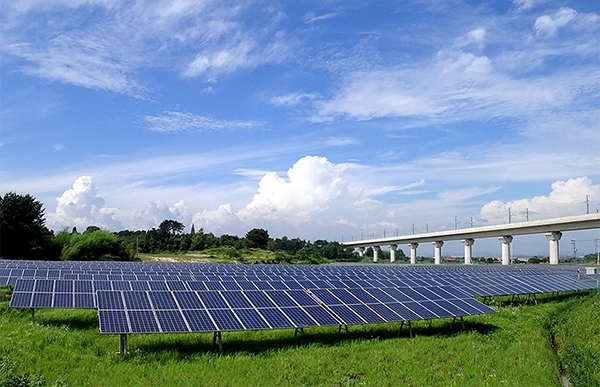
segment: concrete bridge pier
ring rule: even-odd
[[[390,252],[390,261],[391,263],[395,262],[396,258],[395,257],[396,250],[398,246],[396,245],[398,244],[391,244],[390,246],[389,244]]]
[[[549,263],[553,265],[559,264],[559,241],[562,236],[562,232],[558,231],[555,231],[544,234],[549,242]]]
[[[432,243],[435,249],[434,250],[434,260],[436,265],[442,264],[441,263],[441,258],[442,254],[441,253],[441,249],[444,243],[444,241],[434,241]]]
[[[417,254],[416,254],[419,244],[415,242],[409,244],[410,248],[410,263],[412,264],[416,264]]]
[[[380,250],[380,246],[376,245],[374,245],[373,247],[372,245],[373,257],[373,262],[378,262],[378,253]]]
[[[474,243],[474,239],[472,238],[467,238],[463,240],[462,241],[462,242],[464,246],[464,264],[471,264],[472,254],[472,247]]]
[[[364,256],[365,248],[364,246],[360,246],[359,248],[358,246],[358,252],[360,257],[363,257]]]
[[[505,236],[498,237],[498,239],[502,244],[502,265],[510,265],[510,244],[513,240],[513,236],[507,235],[503,235]]]

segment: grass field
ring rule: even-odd
[[[568,373],[575,387],[600,386],[600,333],[598,329],[600,301],[595,292],[538,296],[539,305],[511,304],[502,298],[491,301],[499,313],[466,318],[464,331],[459,325],[450,331],[451,320],[413,323],[415,338],[409,338],[406,330],[398,336],[398,324],[351,326],[349,332],[338,333],[337,327],[307,329],[305,334],[295,337],[292,330],[283,330],[223,333],[224,349],[222,353],[213,351],[211,334],[129,335],[130,355],[118,355],[118,335],[99,335],[97,313],[93,310],[36,310],[36,324],[31,325],[29,310],[8,309],[8,301],[0,303],[0,386],[321,386],[561,386],[560,373]]]

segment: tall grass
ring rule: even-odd
[[[538,297],[539,305],[513,304],[500,300],[496,314],[465,318],[465,329],[456,326],[450,331],[451,320],[413,323],[414,338],[409,338],[406,330],[398,336],[398,324],[380,324],[350,327],[349,332],[338,333],[337,327],[313,328],[296,337],[292,330],[282,330],[223,333],[224,349],[221,353],[212,350],[212,334],[129,335],[130,355],[118,355],[118,335],[99,335],[96,310],[36,310],[36,324],[29,325],[30,312],[7,308],[7,302],[0,303],[0,359],[11,364],[12,375],[33,375],[39,378],[39,385],[100,386],[520,386],[560,386],[557,358],[548,328],[548,320],[565,318],[563,312],[582,309],[581,324],[596,316],[585,313],[594,297],[586,292],[559,298],[547,296]],[[600,334],[594,333],[596,342]]]

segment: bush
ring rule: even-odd
[[[61,259],[66,260],[88,261],[93,260],[132,260],[133,257],[131,253],[117,236],[105,230],[97,230],[89,233],[79,234],[74,233],[69,235],[65,230],[57,235],[58,240],[64,243],[61,255]]]

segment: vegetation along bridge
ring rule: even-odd
[[[523,222],[455,230],[381,238],[347,242],[341,243],[346,246],[358,248],[360,255],[364,254],[365,248],[370,246],[373,250],[373,260],[377,263],[379,250],[381,245],[390,245],[390,261],[395,262],[395,250],[399,244],[408,244],[410,248],[410,264],[416,264],[417,248],[420,243],[432,242],[434,249],[435,264],[441,264],[441,249],[445,241],[461,240],[464,246],[464,252],[465,264],[471,264],[472,249],[475,239],[497,237],[502,247],[502,265],[510,265],[510,245],[514,235],[544,234],[549,242],[549,264],[559,264],[559,242],[563,231],[569,231],[593,229],[600,228],[600,213]]]

